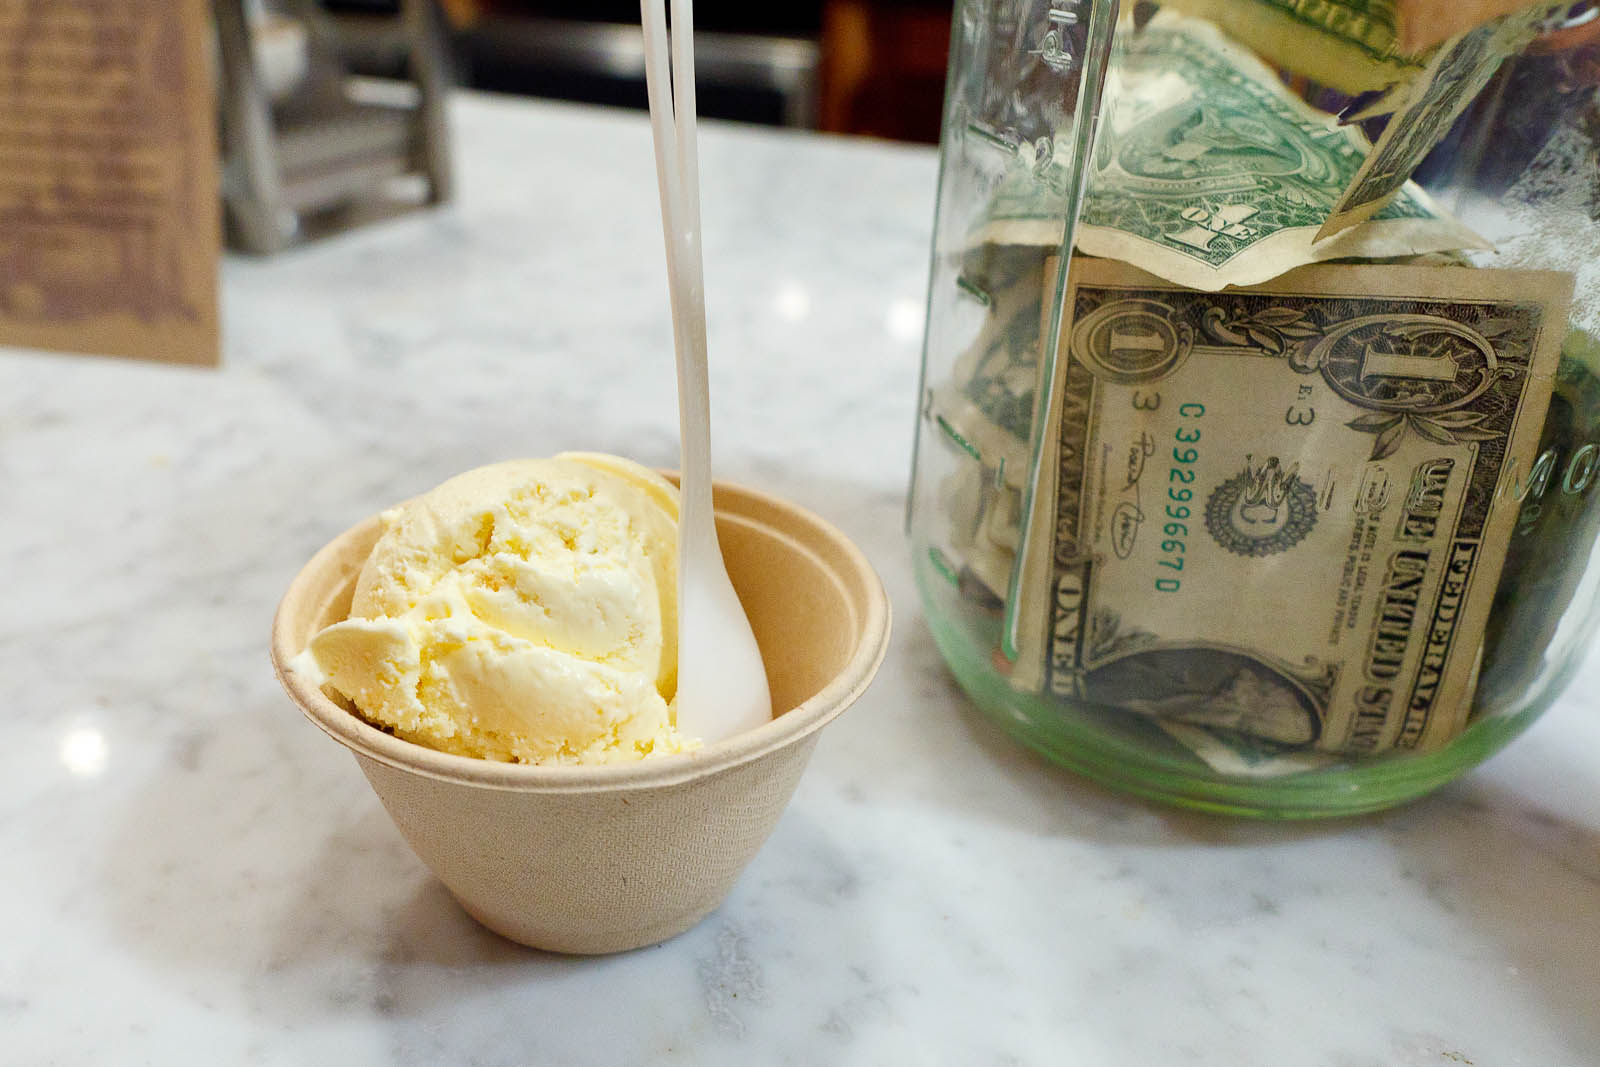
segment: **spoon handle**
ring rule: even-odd
[[[671,0],[673,105],[678,169],[679,213],[675,220],[679,242],[679,265],[684,296],[685,342],[677,362],[680,426],[682,535],[687,539],[683,550],[699,559],[704,552],[717,552],[711,485],[709,382],[703,260],[701,237],[692,0]]]

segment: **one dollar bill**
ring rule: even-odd
[[[1443,45],[1427,66],[1394,101],[1393,115],[1316,236],[1323,242],[1375,216],[1398,191],[1509,56],[1518,53],[1533,39],[1542,23],[1565,6],[1544,3],[1463,32]]]
[[[1349,94],[1379,89],[1411,77],[1424,65],[1416,49],[1405,49],[1400,38],[1404,0],[1166,0],[1165,6],[1213,21],[1232,37],[1279,67]]]
[[[1020,642],[1012,683],[1065,700],[1108,707],[1256,752],[1366,754],[1433,748],[1457,734],[1466,723],[1489,610],[1518,511],[1504,484],[1531,469],[1554,383],[1571,291],[1571,277],[1560,273],[1354,265],[1307,266],[1264,286],[1212,294],[1181,289],[1125,264],[1075,258],[1053,391],[1061,417],[1047,432],[1047,470],[1024,541]]]
[[[1099,135],[1074,242],[1081,253],[1129,262],[1178,284],[1205,291],[1263,282],[1307,263],[1333,259],[1373,259],[1485,246],[1483,239],[1456,221],[1410,182],[1362,224],[1320,243],[1316,235],[1365,160],[1366,143],[1359,133],[1297,99],[1265,65],[1206,21],[1163,11],[1138,30],[1122,27],[1107,93],[1110,106]],[[1072,163],[1062,158],[1049,166],[1018,166],[997,191],[969,243],[1059,246],[1067,207],[1051,174]]]

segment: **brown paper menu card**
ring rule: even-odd
[[[205,0],[0,0],[0,344],[198,364],[218,363],[217,282],[220,234],[213,100],[206,47],[211,17]]]

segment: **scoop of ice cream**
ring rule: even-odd
[[[569,453],[555,458],[511,461],[468,471],[384,515],[385,529],[359,575],[349,618],[320,632],[299,663],[351,700],[364,716],[410,741],[457,754],[538,764],[588,764],[631,760],[693,748],[674,726],[677,651],[676,562],[677,490],[649,469],[615,456]]]

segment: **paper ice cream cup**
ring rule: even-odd
[[[753,490],[718,483],[714,495],[719,535],[730,577],[744,605],[765,661],[775,713],[770,723],[687,754],[590,767],[547,767],[495,762],[439,752],[398,738],[366,722],[337,694],[314,685],[287,665],[322,627],[347,616],[357,575],[382,530],[378,517],[369,518],[321,549],[291,583],[273,621],[272,660],[284,688],[313,723],[352,751],[378,797],[414,851],[474,918],[503,936],[536,948],[581,955],[615,952],[660,942],[690,928],[721,902],[777,823],[817,742],[818,732],[864,692],[885,656],[891,611],[881,581],[858,549],[838,530],[805,509]]]

